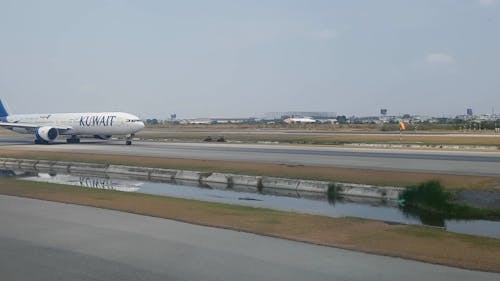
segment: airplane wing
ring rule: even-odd
[[[24,123],[10,122],[0,122],[0,127],[5,127],[3,128],[10,129],[19,128],[34,132],[39,128],[44,126],[33,124]],[[52,126],[48,126],[58,130],[60,134],[65,133],[73,129],[72,127],[60,126]]]

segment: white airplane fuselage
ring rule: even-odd
[[[317,122],[317,120],[307,117],[291,117],[293,118],[288,118],[284,120],[284,122],[290,124],[299,123],[303,124],[308,123],[313,123]]]
[[[92,137],[107,140],[113,135],[126,135],[126,145],[131,145],[134,134],[141,130],[145,127],[144,123],[136,116],[128,113],[118,112],[57,113],[53,114],[25,114],[9,115],[0,99],[0,127],[20,133],[33,134],[35,138],[35,143],[40,144],[48,144],[53,142],[60,136],[67,136],[67,143],[80,143],[80,137]]]
[[[69,128],[60,133],[60,135],[92,136],[99,135],[128,135],[136,133],[144,128],[144,123],[137,117],[131,114],[120,112],[100,112],[98,113],[67,113],[45,114],[33,114],[11,115],[2,118],[4,122],[23,124],[21,123],[31,124],[35,124],[40,127],[54,127],[59,128],[64,127]],[[24,127],[12,127],[11,130],[21,133],[33,133],[33,129]]]

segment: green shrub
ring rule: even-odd
[[[327,197],[330,204],[335,205],[336,200],[338,199],[339,195],[338,193],[342,190],[341,186],[338,185],[334,183],[330,183],[328,187],[327,193]]]
[[[444,225],[444,219],[483,219],[500,220],[500,210],[481,209],[462,204],[456,203],[451,192],[446,191],[440,182],[433,180],[414,186],[409,187],[404,191],[400,197],[401,202],[404,202],[402,208],[405,213],[409,215],[418,216],[422,222],[432,225]]]
[[[441,209],[448,206],[452,197],[451,193],[444,190],[444,188],[440,182],[435,180],[422,183],[416,186],[412,186],[408,188],[403,192],[401,197],[405,202],[405,204],[409,206],[429,208],[436,209]]]

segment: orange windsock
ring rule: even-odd
[[[406,126],[404,122],[400,121],[402,122],[399,122],[399,126],[401,131],[406,130]]]

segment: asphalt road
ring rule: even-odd
[[[232,231],[198,226],[156,218],[87,207],[6,196],[0,196],[0,270],[2,280],[107,280],[188,280],[192,281],[229,280],[284,280],[288,281],[295,280],[442,280],[499,280],[499,274],[470,271],[395,258],[367,254]]]
[[[123,155],[212,160],[246,161],[253,162],[298,165],[330,166],[352,168],[362,168],[397,171],[422,172],[475,175],[500,176],[500,152],[428,151],[383,149],[345,148],[321,146],[265,145],[210,143],[168,143],[135,141],[132,146],[125,146],[122,141],[111,141],[107,142],[95,141],[89,141],[79,144],[66,144],[62,142],[50,145],[32,145],[32,136],[22,135],[0,136],[0,148],[21,149],[57,152],[89,153]]]

